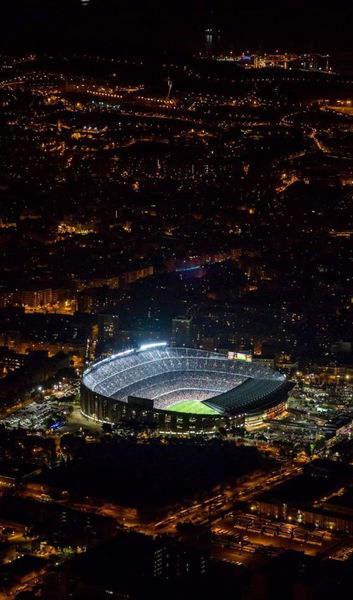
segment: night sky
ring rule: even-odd
[[[251,48],[301,50],[317,50],[343,52],[350,52],[352,48],[351,34],[353,26],[353,2],[331,3],[327,8],[323,2],[299,0],[282,2],[251,0],[243,3],[231,1],[191,0],[168,1],[158,0],[90,0],[88,6],[82,6],[81,0],[13,0],[5,5],[5,16],[2,20],[2,45],[4,49],[34,48],[43,49],[47,48],[64,49],[70,48],[119,49],[182,52],[197,51],[202,43],[202,33],[205,26],[212,25],[220,28],[222,32],[222,43],[237,50]]]

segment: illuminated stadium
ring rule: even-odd
[[[116,423],[123,421],[144,422],[163,432],[211,431],[225,424],[255,426],[284,411],[288,392],[292,386],[283,375],[263,365],[228,357],[220,353],[190,348],[170,348],[166,343],[144,344],[139,348],[124,351],[93,364],[84,372],[81,389],[81,410],[84,415],[99,422]]]

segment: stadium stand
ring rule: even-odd
[[[127,404],[129,397],[152,399],[156,410],[166,410],[178,402],[196,400],[220,414],[227,415],[239,415],[274,406],[285,398],[291,386],[283,375],[259,363],[229,359],[220,353],[188,348],[171,348],[165,346],[127,351],[94,364],[85,371],[83,378],[86,400],[85,407],[98,406],[99,398],[105,403],[100,410],[105,413],[108,401]],[[87,395],[88,391],[92,396],[90,401]]]

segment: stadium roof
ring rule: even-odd
[[[280,398],[285,396],[294,384],[286,381],[281,381],[277,380],[248,378],[241,384],[235,388],[208,400],[203,401],[204,404],[220,412],[229,414],[238,413],[243,411],[247,413],[251,412],[255,412],[260,409],[265,409],[277,404]]]

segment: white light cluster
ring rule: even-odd
[[[127,349],[129,350],[122,351],[116,354],[111,356],[110,359],[113,359],[119,357],[125,356],[134,352],[136,350],[132,349]]]
[[[167,342],[162,342],[158,343],[152,343],[141,345],[138,350],[141,351],[143,351],[149,349],[163,346],[167,346]]]

